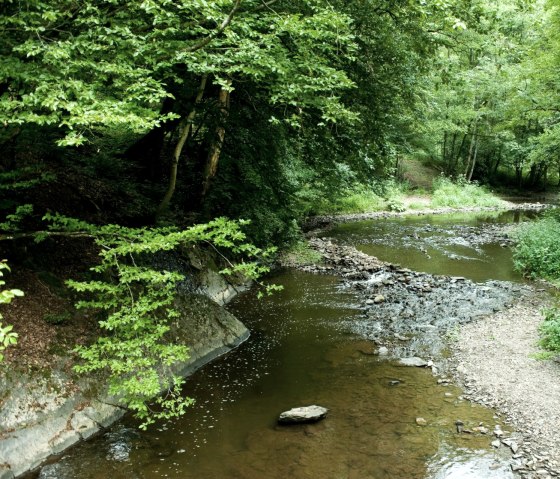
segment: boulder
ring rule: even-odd
[[[399,359],[399,364],[403,366],[421,367],[425,367],[428,366],[428,362],[420,358],[416,357],[409,357],[407,358],[403,358]]]
[[[278,421],[281,424],[290,424],[311,423],[316,422],[326,417],[328,409],[315,405],[293,408],[280,414]]]

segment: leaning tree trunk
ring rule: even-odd
[[[225,124],[229,111],[229,107],[230,93],[229,89],[222,86],[219,92],[218,101],[220,112],[218,123],[215,131],[215,135],[210,147],[204,171],[202,190],[202,200],[204,199],[210,187],[211,182],[217,172],[218,165],[225,135]]]
[[[182,126],[179,139],[175,147],[170,168],[168,189],[157,210],[156,217],[159,217],[168,207],[175,190],[176,185],[179,160],[184,146],[192,129],[192,125],[196,114],[196,108],[202,99],[206,85],[207,79],[207,75],[204,75],[201,80],[197,94],[194,103],[193,107]]]

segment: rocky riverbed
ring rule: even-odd
[[[333,274],[341,277],[341,287],[359,290],[363,299],[363,313],[359,319],[347,323],[343,326],[377,344],[377,353],[390,358],[421,357],[424,365],[431,367],[438,381],[447,381],[451,377],[465,388],[464,398],[492,407],[519,431],[506,438],[500,430],[487,432],[494,448],[510,448],[512,455],[511,468],[519,478],[540,479],[560,476],[560,443],[558,439],[560,400],[560,364],[544,363],[531,358],[538,336],[537,327],[541,319],[539,311],[542,305],[538,287],[498,281],[475,283],[461,277],[440,276],[416,272],[380,261],[347,245],[338,244],[334,240],[311,237],[308,244],[324,258],[320,265],[300,265],[299,268],[309,272]],[[460,227],[454,237],[469,244],[501,243],[504,247],[511,243],[508,225],[488,225],[488,227]],[[454,354],[445,354],[450,346]]]

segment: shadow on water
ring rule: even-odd
[[[354,333],[349,325],[363,315],[363,299],[355,288],[343,288],[337,278],[287,270],[276,275],[272,280],[285,288],[270,299],[258,301],[253,291],[240,295],[229,307],[252,331],[250,339],[235,351],[217,360],[188,378],[185,393],[196,399],[196,405],[182,418],[158,424],[147,432],[138,432],[136,423],[129,418],[98,437],[73,449],[58,462],[43,468],[41,479],[109,479],[196,478],[285,479],[289,478],[432,479],[504,479],[513,477],[504,451],[491,449],[492,430],[499,422],[492,411],[462,400],[460,389],[440,381],[427,369],[401,367],[374,354],[375,344]],[[344,225],[329,233],[365,248],[382,247],[369,241],[374,234],[397,239],[401,234],[419,235],[427,240],[440,229],[446,246],[457,227],[476,227],[481,219],[463,217],[443,220],[435,217]],[[318,404],[329,408],[328,418],[316,424],[286,427],[275,424],[279,413],[293,406]],[[495,256],[495,251],[468,247],[464,256],[478,254],[477,268],[484,264],[485,274],[479,278],[510,274],[511,260],[506,254]],[[490,433],[458,433],[455,423],[459,418],[470,431],[483,424]],[[435,230],[420,234],[428,224]],[[456,260],[450,260],[440,268],[446,268]],[[468,275],[464,268],[459,274]]]

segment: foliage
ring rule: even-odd
[[[560,353],[560,306],[557,305],[546,310],[545,313],[545,319],[540,327],[541,339],[540,343],[542,347],[551,352]]]
[[[437,207],[498,207],[503,205],[503,201],[494,195],[485,188],[475,183],[469,182],[462,180],[454,181],[445,177],[441,177],[434,181],[434,189],[432,201],[432,206]]]
[[[71,234],[90,234],[100,248],[100,263],[90,269],[97,277],[89,281],[68,281],[68,285],[86,298],[77,303],[75,307],[99,311],[101,315],[99,326],[103,333],[93,344],[75,349],[82,361],[75,369],[80,373],[107,372],[109,377],[109,393],[115,396],[142,420],[142,428],[159,419],[181,415],[193,401],[180,395],[183,379],[174,374],[173,366],[188,359],[188,347],[174,342],[173,327],[178,327],[178,313],[173,307],[177,284],[185,278],[178,272],[163,270],[152,266],[152,254],[169,251],[203,242],[251,260],[241,261],[224,270],[224,274],[242,274],[248,278],[255,279],[268,270],[267,266],[255,260],[270,257],[272,250],[264,251],[248,243],[241,228],[246,222],[235,222],[220,218],[209,223],[196,225],[184,230],[173,228],[129,228],[117,225],[94,226],[72,218],[49,214],[44,217],[49,223],[49,230],[46,235],[62,231]],[[154,399],[156,410],[151,409],[148,402]],[[274,290],[276,286],[267,286],[266,293]]]
[[[275,9],[264,8],[258,0],[240,1],[190,2],[176,4],[164,0],[136,1],[125,0],[77,3],[73,0],[66,0],[56,3],[29,1],[24,9],[16,2],[9,2],[0,22],[3,82],[7,84],[0,101],[0,119],[5,125],[38,124],[59,126],[66,134],[58,143],[65,145],[77,145],[87,141],[88,131],[106,127],[125,127],[132,131],[142,132],[178,116],[174,113],[161,113],[157,106],[185,83],[185,73],[196,76],[211,75],[216,85],[229,86],[232,79],[243,81],[257,79],[267,90],[268,101],[291,110],[288,120],[297,122],[297,107],[317,108],[325,122],[354,117],[339,100],[340,91],[353,85],[346,74],[333,66],[331,60],[335,55],[352,54],[352,36],[349,30],[350,18],[328,7],[328,2],[305,1],[296,12],[279,4]]]
[[[301,238],[282,253],[281,263],[287,265],[303,265],[318,264],[322,262],[322,255],[311,247],[308,242]]]
[[[520,225],[515,232],[516,245],[513,254],[515,267],[526,275],[535,278],[544,278],[556,284],[560,284],[560,218],[557,212],[553,211],[537,221]],[[541,338],[540,344],[547,350],[556,353],[560,353],[560,304],[556,300],[556,305],[544,311],[545,319],[540,328]]]
[[[3,326],[1,320],[0,323],[0,362],[2,362],[4,358],[3,351],[5,351],[7,347],[14,345],[17,343],[18,334],[13,331],[13,326],[9,325]],[[23,296],[23,292],[17,289],[11,289],[9,290],[4,290],[0,291],[0,304],[8,304],[16,297]],[[0,278],[3,276],[3,270],[9,270],[8,265],[4,262],[0,262]],[[0,287],[5,285],[5,281],[0,279]],[[0,313],[0,320],[3,318]]]
[[[534,222],[523,224],[515,232],[516,244],[513,257],[516,268],[521,271],[526,275],[534,278],[540,277],[555,281],[560,280],[560,223],[555,217],[547,217]]]

